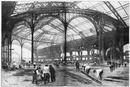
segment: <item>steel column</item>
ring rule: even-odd
[[[122,37],[120,40],[120,59],[122,63],[123,61],[123,45],[124,43]]]
[[[34,62],[38,63],[38,55],[37,48],[35,48],[35,59],[36,61]]]
[[[64,34],[64,61],[66,66],[66,55],[67,47],[66,49],[67,45],[66,43],[67,39],[66,37],[67,35],[67,23],[66,19],[67,21],[66,12],[66,7],[65,9],[66,5],[64,1],[64,29],[65,27]]]
[[[12,61],[12,44],[10,42],[10,64]]]
[[[33,49],[34,45],[33,41],[34,43],[34,37],[33,39],[34,33],[34,26],[33,21],[34,21],[33,17],[33,13],[32,12],[31,19],[31,28],[32,40],[32,45],[31,43],[32,47],[31,52],[32,50],[31,55],[31,62],[33,65],[34,59],[34,54],[33,56],[34,51],[34,47]]]
[[[104,62],[104,36],[103,32],[104,26],[104,19],[102,17],[101,23],[100,27],[101,25],[101,50],[102,62]]]
[[[80,59],[82,62],[82,51],[80,51]]]
[[[10,64],[12,61],[12,41],[11,43],[12,35],[11,37],[12,33],[10,33]]]
[[[70,53],[70,61],[72,61],[72,51],[68,52]]]
[[[93,45],[91,50],[92,60],[95,61],[94,56],[94,48]]]
[[[90,62],[90,50],[87,50],[88,53],[87,57],[88,55],[88,62]]]
[[[21,63],[23,59],[23,53],[22,48],[23,50],[23,44],[21,44]]]
[[[98,38],[98,40],[99,48],[98,46],[99,50],[99,63],[104,62],[104,43],[103,32],[104,24],[104,20],[102,16],[99,16],[100,21],[99,19],[97,26],[98,30],[97,38],[98,36],[97,40]]]
[[[81,60],[81,56],[80,51],[76,51],[78,52],[79,62]]]
[[[66,23],[64,24],[65,28],[65,33],[64,38],[65,36],[64,40],[65,38],[64,43],[64,61],[66,66],[66,52],[67,50],[66,51],[67,47],[66,49],[67,45],[66,42],[67,44],[66,40],[67,42],[66,38],[67,40],[66,35],[67,31],[67,27]]]
[[[101,63],[102,56],[101,55],[101,31],[99,27],[98,39],[99,44],[98,42],[99,46],[99,63]]]
[[[8,55],[7,62],[9,63],[10,60],[8,59],[10,59],[9,54],[10,54],[9,51],[10,53],[9,46],[9,36],[8,38],[8,49],[7,47],[8,51]]]

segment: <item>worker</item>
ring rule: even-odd
[[[75,67],[76,65],[76,70],[79,70],[79,67],[80,65],[78,61],[76,61]]]
[[[88,75],[91,69],[89,65],[85,65],[85,71]]]
[[[39,68],[37,67],[33,72],[33,78],[32,83],[34,83],[38,84],[38,79],[37,79],[40,73],[39,72]]]
[[[50,72],[48,64],[47,64],[43,67],[43,71],[42,72],[44,76],[44,83],[45,85],[48,81],[49,83],[50,73]]]
[[[54,82],[55,80],[55,69],[51,66],[53,65],[49,65],[50,73],[51,77],[51,81]]]
[[[96,74],[96,78],[99,80],[102,80],[103,70],[104,69],[94,69],[96,70],[92,70],[94,71],[92,72]]]

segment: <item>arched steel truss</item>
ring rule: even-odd
[[[40,41],[38,40],[34,40],[37,39],[41,36],[38,36],[34,39],[34,33],[37,29],[35,31],[35,28],[39,22],[40,21],[47,17],[52,17],[57,19],[60,20],[64,27],[65,36],[66,37],[67,27],[68,27],[69,23],[74,19],[78,17],[83,17],[90,21],[91,21],[94,26],[96,30],[97,36],[99,39],[100,44],[99,42],[100,47],[99,45],[99,50],[103,49],[102,48],[102,46],[103,44],[101,43],[103,39],[102,40],[102,36],[103,30],[105,25],[108,25],[108,28],[110,24],[111,25],[115,27],[116,29],[123,28],[123,24],[119,21],[105,14],[98,11],[96,11],[89,9],[80,9],[74,5],[72,4],[74,3],[60,2],[55,2],[49,3],[51,2],[47,2],[43,3],[43,6],[37,8],[33,7],[28,11],[11,17],[11,22],[10,22],[12,26],[12,30],[13,32],[13,27],[19,22],[23,21],[27,23],[29,26],[31,31],[31,35],[32,41],[31,39],[32,47],[32,64],[33,62],[33,49],[34,45],[33,42],[37,42],[37,43],[38,45]],[[70,14],[69,13],[75,14],[74,16],[68,19],[67,18],[66,14]],[[64,45],[65,48],[64,53],[66,50],[66,45]],[[51,21],[48,21],[48,23],[51,22],[53,20],[49,20]],[[119,24],[122,27],[118,27]],[[29,39],[23,38],[21,38],[27,40]],[[49,42],[43,42],[46,43],[51,43]],[[82,35],[80,33],[78,34],[81,35],[82,38]],[[47,23],[46,23],[41,26],[43,26]],[[101,51],[100,50],[100,53],[101,55]],[[28,33],[27,37],[29,35]],[[66,42],[66,39],[65,37],[65,40]]]

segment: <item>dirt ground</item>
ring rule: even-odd
[[[32,84],[32,73],[33,69],[31,68],[25,68],[27,69],[22,69],[11,71],[9,71],[1,70],[1,78],[2,82],[1,86],[4,87],[34,87],[49,86],[83,86],[87,87],[96,86],[100,86],[102,85],[98,85],[100,84],[90,83],[86,83],[88,84],[78,81],[77,79],[73,78],[70,76],[64,73],[64,71],[60,71],[60,67],[59,69],[56,69],[56,81],[52,83],[53,82],[50,82],[46,84],[44,84],[44,82],[40,80],[38,82],[39,84],[38,85],[34,84]],[[111,73],[108,68],[104,67],[103,69],[105,69],[104,78],[107,78],[107,76],[115,76],[119,75],[117,76],[129,77],[129,67],[123,68],[123,67],[118,69],[115,71]],[[120,86],[129,86],[129,80],[122,80],[122,82],[106,81],[105,80],[101,82],[103,82],[103,85],[102,86],[111,86],[111,87]],[[70,66],[66,67],[69,69],[75,73],[76,73],[75,71],[75,67],[68,67]],[[81,75],[79,74],[79,76],[83,76]],[[94,68],[96,68],[95,66]]]

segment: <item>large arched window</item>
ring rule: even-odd
[[[21,47],[19,41],[15,40],[13,40],[12,45],[12,50],[13,48],[12,53],[12,62],[16,61],[14,62],[20,62],[21,60]]]
[[[129,62],[129,44],[127,44],[123,46],[124,58],[124,60],[128,60]]]
[[[23,60],[24,60],[28,61],[26,62],[31,61],[31,44],[29,43],[25,43],[23,46],[22,50],[23,54],[22,52],[23,56]]]

